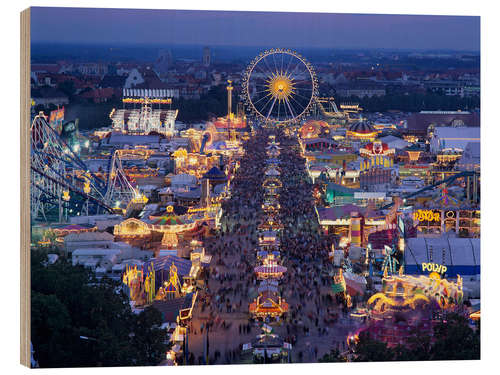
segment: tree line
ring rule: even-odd
[[[386,343],[375,340],[365,331],[359,335],[359,339],[352,349],[351,360],[355,362],[394,361],[419,361],[442,360],[480,360],[480,328],[473,329],[469,326],[468,321],[464,316],[457,314],[449,314],[446,319],[438,323],[434,328],[433,335],[426,334],[413,330],[413,334],[404,345],[399,345],[395,347],[389,347]],[[348,359],[336,349],[332,349],[330,353],[324,355],[319,362],[344,362]]]
[[[69,260],[62,258],[50,265],[47,260],[47,253],[41,250],[31,250],[31,339],[34,350],[34,356],[40,367],[46,368],[59,367],[134,366],[145,366],[156,365],[164,359],[168,347],[166,343],[166,331],[160,328],[162,321],[161,313],[151,306],[138,314],[132,312],[128,298],[120,287],[120,282],[105,278],[98,281],[92,271],[82,266],[73,266]]]

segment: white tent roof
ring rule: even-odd
[[[113,241],[115,236],[107,232],[83,232],[81,233],[71,233],[64,237],[65,243],[71,242],[90,241]]]
[[[390,135],[378,139],[382,142],[387,144],[389,148],[402,149],[408,146],[409,144],[408,142],[400,138]]]
[[[105,256],[109,255],[110,256],[120,254],[121,250],[108,249],[98,248],[84,248],[82,249],[78,249],[74,251],[73,251],[72,255],[75,256]]]
[[[451,265],[480,265],[480,239],[476,238],[458,238],[442,236],[438,238],[410,238],[407,242],[407,248],[405,252],[405,258],[406,264],[419,264],[431,262],[431,255],[433,261],[440,263]],[[443,260],[443,248],[444,250],[444,263]]]
[[[171,177],[171,184],[174,185],[196,185],[197,181],[196,177],[192,175],[188,174],[179,174]]]

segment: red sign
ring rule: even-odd
[[[64,120],[64,107],[51,111],[50,114],[49,119],[49,123],[53,123]]]

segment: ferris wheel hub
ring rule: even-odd
[[[280,74],[273,77],[269,80],[268,87],[268,92],[275,98],[281,101],[286,99],[293,93],[294,85],[294,81],[285,75]]]

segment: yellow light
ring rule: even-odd
[[[440,274],[436,272],[431,272],[429,275],[429,277],[430,279],[439,280],[441,279]]]
[[[84,189],[83,189],[86,194],[89,194],[91,189],[90,188],[90,182],[88,181],[87,180],[84,184]]]
[[[69,191],[68,190],[64,190],[66,191],[63,191],[62,199],[65,201],[69,201],[70,199]]]
[[[426,221],[434,221],[438,222],[441,220],[439,212],[435,212],[431,210],[420,210],[420,209],[413,213],[413,217],[415,221],[421,221],[419,222]]]
[[[294,84],[292,80],[289,76],[282,74],[278,74],[273,76],[267,81],[268,85],[268,90],[271,95],[276,99],[280,101],[287,99],[294,91]]]

